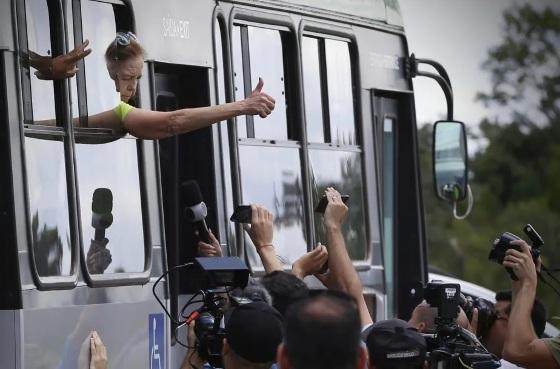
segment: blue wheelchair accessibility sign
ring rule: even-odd
[[[165,369],[165,353],[164,316],[162,312],[158,314],[149,314],[149,355],[150,369]]]

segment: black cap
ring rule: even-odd
[[[419,333],[405,321],[398,319],[391,319],[375,323],[364,331],[362,336],[366,343],[371,363],[378,369],[382,369],[389,368],[398,364],[399,366],[406,365],[413,367],[422,365],[425,359],[426,349],[426,342],[423,336]]]
[[[250,362],[255,363],[265,363],[275,361],[277,347],[281,342],[283,337],[282,330],[282,317],[279,312],[267,304],[262,302],[254,302],[241,305],[233,309],[226,322],[226,338],[229,345],[236,354]]]
[[[181,191],[185,205],[190,207],[199,204],[203,201],[201,192],[198,183],[194,180],[187,180],[181,184]]]

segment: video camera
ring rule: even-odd
[[[196,348],[200,357],[214,367],[223,368],[221,355],[223,338],[225,337],[225,330],[222,326],[222,317],[229,306],[228,301],[235,304],[235,300],[228,300],[229,293],[236,288],[244,288],[248,285],[249,271],[245,263],[239,257],[199,257],[188,263],[173,267],[160,276],[153,286],[153,294],[168,316],[177,327],[188,325],[195,320],[195,333],[197,340]],[[189,276],[198,290],[182,308],[179,320],[172,316],[156,293],[157,284],[169,273],[180,268],[188,268],[191,272]],[[197,309],[189,310],[195,304],[201,304]],[[180,344],[186,346],[177,339]]]
[[[499,264],[503,263],[505,257],[506,251],[512,248],[521,251],[518,246],[510,244],[511,241],[520,240],[521,238],[509,232],[504,232],[502,235],[494,240],[492,248],[489,254],[489,259]],[[542,238],[530,224],[527,224],[523,229],[524,232],[530,240],[532,245],[531,254],[534,262],[536,263],[541,253],[541,246],[545,245]],[[518,278],[510,268],[506,268],[512,280],[517,280]]]
[[[460,285],[438,281],[433,281],[424,286],[424,298],[431,307],[437,308],[438,313],[435,319],[437,333],[425,335],[428,346],[428,358],[429,368],[456,369],[467,367],[478,369],[491,369],[500,367],[500,363],[495,356],[487,351],[474,334],[457,325],[455,321],[459,313],[459,307],[461,299]]]

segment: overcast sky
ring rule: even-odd
[[[499,113],[494,109],[486,109],[481,103],[474,100],[476,93],[480,91],[487,91],[490,86],[489,74],[480,68],[487,55],[490,48],[501,43],[503,32],[503,11],[517,3],[530,3],[536,7],[541,8],[548,5],[560,10],[560,0],[399,0],[410,50],[418,57],[433,59],[444,65],[450,77],[454,93],[454,119],[463,121],[470,126],[476,126],[482,118],[495,116]],[[418,124],[434,121],[445,117],[446,105],[444,96],[436,82],[424,77],[416,77],[414,82],[417,117]],[[430,67],[424,67],[423,70],[429,71]]]

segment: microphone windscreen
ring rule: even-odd
[[[203,202],[202,195],[199,187],[196,181],[192,180],[189,180],[182,183],[181,188],[181,192],[186,206],[190,207],[194,206]]]
[[[111,213],[113,205],[113,198],[111,190],[107,188],[96,188],[93,194],[92,201],[92,212],[99,214]]]

